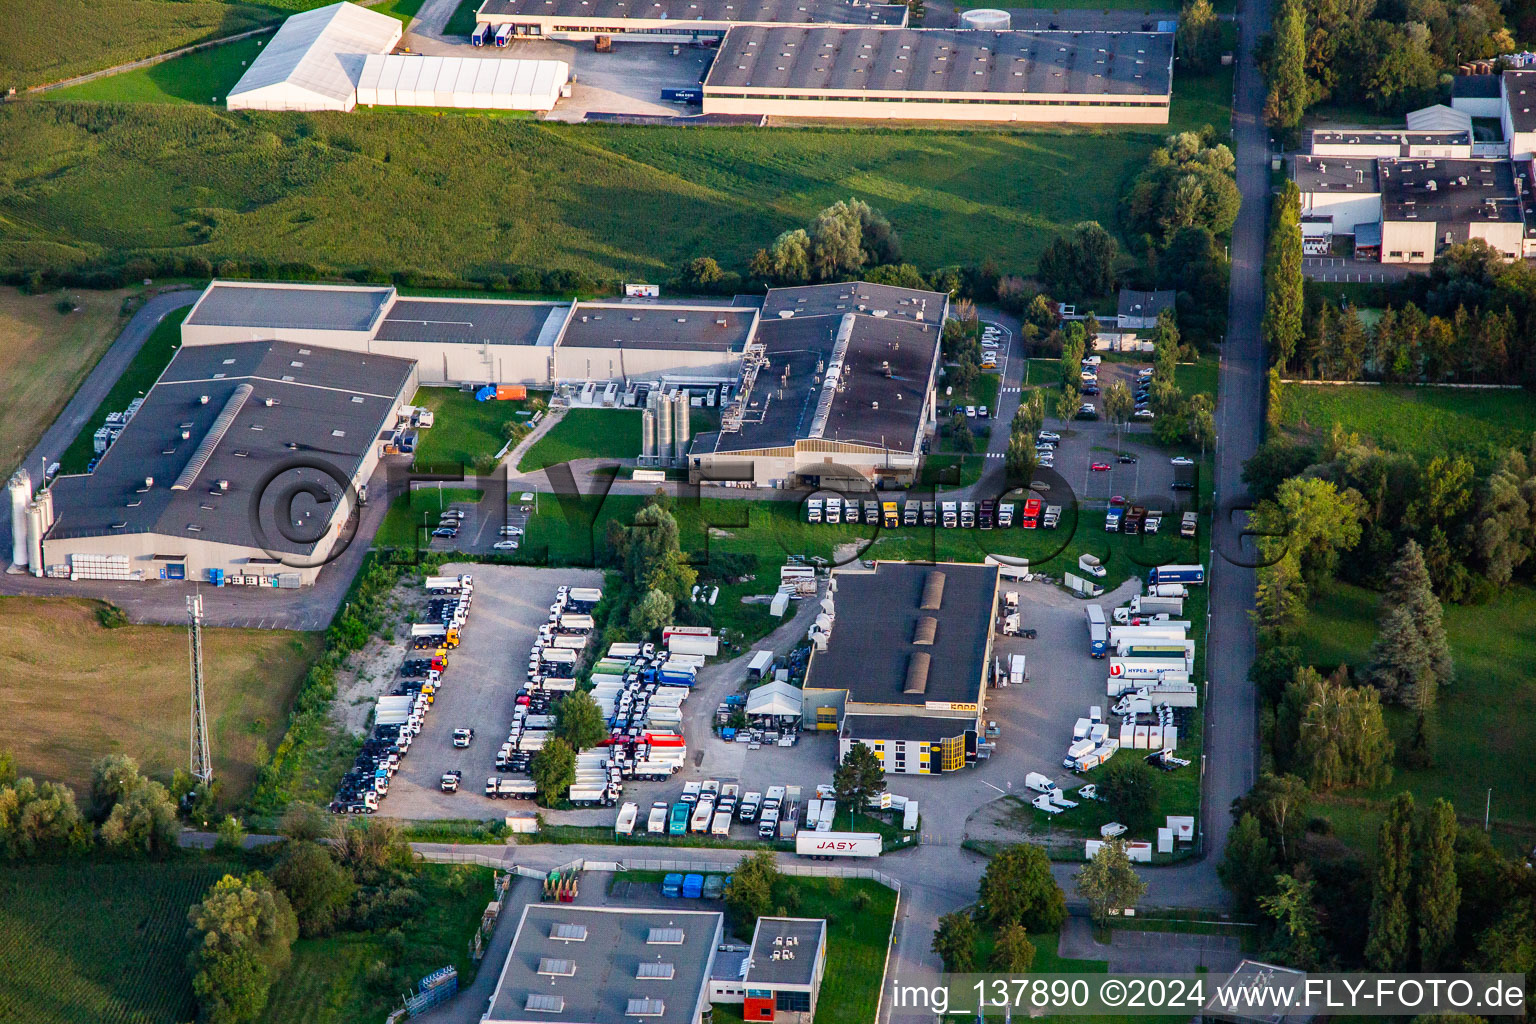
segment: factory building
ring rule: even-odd
[[[91,473],[59,477],[45,493],[48,506],[38,556],[28,561],[34,574],[73,578],[220,580],[263,586],[297,586],[312,583],[323,565],[349,537],[349,518],[380,457],[379,435],[395,425],[399,408],[412,397],[419,381],[412,361],[286,341],[245,341],[183,346]]]
[[[810,727],[839,733],[839,763],[855,742],[873,749],[888,774],[937,774],[962,768],[976,757],[992,648],[992,621],[999,577],[997,565],[946,563],[931,565],[877,561],[872,569],[848,566],[833,573],[832,608],[817,620],[804,689],[804,714]]]
[[[310,111],[351,111],[357,103],[356,84],[368,55],[389,53],[399,42],[404,28],[397,19],[345,1],[290,16],[265,45],[225,99],[229,110]]]
[[[1309,155],[1328,157],[1403,157],[1468,158],[1472,156],[1473,139],[1471,130],[1421,131],[1386,129],[1318,129],[1309,133],[1308,150]]]
[[[744,363],[738,397],[722,411],[721,429],[696,436],[689,454],[690,481],[773,487],[836,485],[842,483],[893,487],[910,483],[919,471],[922,441],[936,427],[935,386],[941,358],[940,332],[949,307],[946,294],[856,282],[770,290],[766,297],[756,337]]]
[[[556,349],[554,381],[656,380],[664,376],[680,376],[706,381],[734,380],[739,374],[743,355],[758,326],[758,310],[738,307],[608,303],[580,303],[567,322]]]
[[[1165,32],[1005,31],[809,26],[804,25],[737,26],[728,30],[703,84],[704,114],[871,119],[1167,124],[1172,80],[1173,36]]]
[[[480,1018],[487,1024],[698,1024],[709,1010],[709,983],[723,931],[722,913],[691,910],[655,910],[531,903],[525,906],[486,1012]]]
[[[906,4],[865,3],[860,0],[484,0],[476,14],[477,23],[494,31],[507,24],[514,35],[561,39],[591,39],[595,37],[618,37],[628,41],[675,43],[708,42],[718,40],[734,25],[819,24],[858,26],[905,26],[909,15]]]

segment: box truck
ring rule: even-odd
[[[1159,614],[1181,615],[1183,611],[1183,597],[1142,596],[1138,595],[1130,599],[1129,607],[1132,614],[1140,616]]]
[[[879,834],[864,833],[807,831],[796,833],[796,853],[801,856],[826,859],[847,857],[860,858],[879,857],[883,846]]]
[[[1167,673],[1177,673],[1187,676],[1188,668],[1184,658],[1123,658],[1115,657],[1110,659],[1109,674],[1111,678],[1137,680],[1159,680]]]
[[[472,576],[465,574],[455,576],[439,576],[427,577],[424,581],[424,585],[429,593],[455,593],[472,590]]]
[[[1149,586],[1168,584],[1203,585],[1205,581],[1204,568],[1200,565],[1165,565],[1153,568],[1148,572],[1147,581]]]
[[[1088,625],[1090,644],[1090,652],[1093,657],[1102,659],[1107,656],[1107,644],[1108,636],[1103,607],[1091,604],[1084,607]]]
[[[1015,654],[1010,657],[1009,680],[1010,685],[1022,685],[1026,678],[1026,656],[1022,654]]]

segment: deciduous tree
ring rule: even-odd
[[[882,793],[885,788],[885,779],[883,766],[872,749],[861,743],[853,743],[838,768],[834,770],[833,785],[838,801],[849,804],[851,815],[855,815],[866,806],[868,799]]]
[[[1264,270],[1265,300],[1262,329],[1272,363],[1279,367],[1289,366],[1302,334],[1303,294],[1303,259],[1298,188],[1294,181],[1288,181],[1275,198]]]
[[[290,842],[273,871],[272,879],[279,889],[287,896],[302,934],[308,937],[329,935],[343,918],[356,886],[350,874],[338,864],[328,849],[313,841]]]
[[[1102,926],[1115,913],[1134,906],[1145,893],[1146,886],[1133,869],[1126,853],[1124,840],[1113,839],[1104,843],[1097,854],[1076,874],[1077,892],[1089,905],[1091,917]]]
[[[1383,972],[1406,971],[1411,950],[1412,926],[1409,905],[1411,878],[1413,820],[1413,800],[1411,794],[1401,793],[1392,803],[1378,833],[1376,868],[1365,957],[1372,969]]]
[[[1053,876],[1049,859],[1042,848],[1027,843],[1008,847],[994,856],[989,862],[980,884],[978,896],[980,916],[995,927],[1017,925],[1036,933],[1057,931],[1066,916],[1065,896]]]
[[[258,1017],[266,1004],[271,984],[289,963],[292,942],[298,934],[297,922],[289,902],[261,872],[255,872],[243,879],[227,874],[188,912],[193,948],[190,958],[194,972],[193,989],[199,1003],[199,1018],[212,1024],[243,1024]]]
[[[1417,934],[1421,971],[1447,970],[1456,934],[1461,895],[1457,875],[1456,841],[1458,826],[1452,804],[1439,797],[1423,816],[1416,843],[1419,853],[1417,872]]]
[[[977,931],[970,917],[960,911],[942,915],[938,920],[932,942],[932,951],[941,957],[945,971],[952,973],[967,973],[975,968],[975,947],[977,940]]]
[[[1276,875],[1274,891],[1260,898],[1260,906],[1277,924],[1277,958],[1290,965],[1305,970],[1315,969],[1318,964],[1319,917],[1314,895],[1314,881],[1301,879],[1289,874]]]
[[[555,705],[555,733],[578,752],[596,746],[608,736],[608,727],[601,711],[591,697],[584,691],[570,692]]]
[[[1031,971],[1036,955],[1036,948],[1030,941],[1024,927],[1016,924],[1012,924],[1003,927],[998,933],[988,966],[991,971],[1008,974],[1023,974]]]
[[[1251,812],[1241,815],[1229,833],[1224,857],[1217,870],[1223,885],[1233,893],[1240,914],[1251,920],[1258,913],[1260,900],[1274,889],[1275,866],[1273,850],[1263,833],[1257,818]]]
[[[553,737],[535,754],[530,763],[530,773],[536,787],[540,803],[549,806],[562,799],[575,780],[575,753],[566,741],[558,737]]]

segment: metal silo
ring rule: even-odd
[[[26,469],[22,468],[17,470],[8,482],[8,493],[10,499],[13,546],[12,563],[19,569],[25,569],[29,563],[27,507],[32,498],[31,479]]]
[[[690,423],[690,398],[687,392],[679,391],[673,397],[673,408],[675,451],[676,457],[680,460],[686,457],[689,448],[691,436]]]
[[[656,416],[657,422],[657,457],[664,463],[670,462],[673,450],[672,404],[663,397],[658,399]]]
[[[652,408],[647,407],[642,410],[642,460],[651,460],[655,459],[657,446],[656,435],[656,415]]]

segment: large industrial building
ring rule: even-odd
[[[495,1024],[697,1024],[709,1009],[709,981],[722,935],[723,917],[719,912],[528,904],[524,908],[483,1022]]]
[[[1305,155],[1296,157],[1292,174],[1299,188],[1304,244],[1309,255],[1331,252],[1336,237],[1348,237],[1357,256],[1376,258],[1385,263],[1429,264],[1445,247],[1479,238],[1510,260],[1536,255],[1536,208],[1531,191],[1531,160],[1325,155]]]
[[[888,774],[936,774],[960,769],[976,758],[992,649],[992,625],[1000,570],[994,565],[945,563],[933,565],[876,562],[873,569],[845,568],[834,573],[833,610],[815,636],[804,688],[804,714],[812,728],[839,732],[839,762],[855,742],[873,749]]]
[[[403,38],[401,21],[346,1],[289,16],[225,98],[228,110],[349,111],[360,105],[549,111],[568,90],[571,69],[566,61],[434,56],[391,53]]]
[[[379,435],[395,426],[398,409],[414,395],[418,376],[411,360],[285,341],[259,340],[183,346],[91,473],[58,477],[48,491],[50,511],[32,569],[67,578],[160,579],[219,579],[251,585],[296,586],[310,583],[347,534],[354,505],[380,459]]]
[[[824,118],[1167,124],[1171,97],[1173,45],[1171,33],[1147,32],[993,31],[970,29],[854,28],[786,25],[732,27],[727,33],[703,84],[703,113]]]
[[[688,456],[692,482],[726,481],[755,486],[817,486],[855,480],[890,486],[910,483],[919,469],[922,441],[936,426],[935,386],[941,360],[940,333],[949,306],[945,294],[857,282],[770,290],[766,298],[754,345],[749,350],[738,397],[723,412],[720,430],[697,436]]]
[[[905,26],[909,10],[905,4],[866,3],[861,0],[485,0],[476,13],[477,22],[495,29],[510,24],[513,35],[563,39],[588,39],[598,36],[618,37],[630,41],[677,43],[707,42],[719,39],[734,25],[817,24],[860,26]]]

